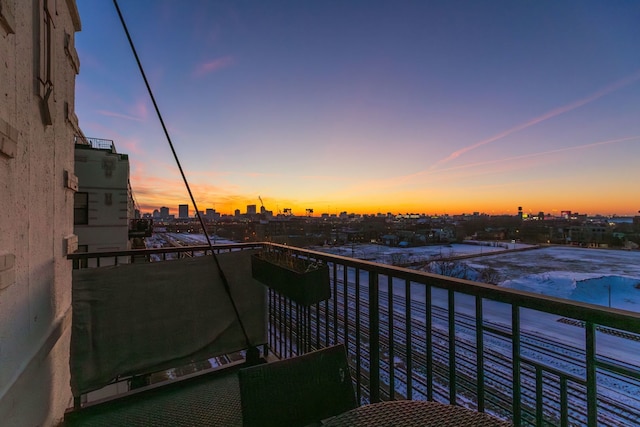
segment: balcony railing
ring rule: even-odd
[[[434,400],[464,406],[511,421],[515,425],[640,425],[640,314],[585,304],[364,261],[284,246],[270,245],[275,250],[286,250],[295,256],[322,261],[329,265],[332,294],[330,299],[309,307],[300,306],[273,291],[269,291],[269,350],[279,357],[284,358],[338,343],[345,343],[348,349],[358,398],[362,403],[394,399]],[[132,262],[166,259],[169,253],[196,255],[207,252],[208,247],[183,247],[119,252],[69,255],[75,260],[107,258]],[[269,244],[217,245],[216,252],[261,247]]]
[[[76,144],[82,144],[89,145],[95,149],[103,149],[113,151],[111,152],[116,153],[115,145],[113,140],[110,140],[90,137],[76,136],[75,141]]]

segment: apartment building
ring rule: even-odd
[[[132,249],[129,237],[130,222],[134,217],[134,204],[129,179],[129,158],[127,154],[118,153],[112,140],[78,137],[75,146],[75,172],[78,178],[79,188],[75,195],[74,218],[74,231],[78,238],[78,251],[85,252],[113,251]]]

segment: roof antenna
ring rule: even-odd
[[[124,30],[145,84],[157,115],[179,170],[184,182],[200,223],[210,249],[225,290],[228,296],[243,334],[247,348],[246,359],[251,362],[258,358],[258,349],[251,345],[248,335],[241,318],[236,304],[231,293],[228,281],[221,267],[208,234],[200,211],[197,206],[195,199],[192,193],[169,134],[156,101],[142,65],[123,17],[118,4],[117,0],[113,0],[113,2]]]

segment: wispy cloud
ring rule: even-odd
[[[193,75],[197,77],[200,77],[230,66],[235,64],[235,59],[231,56],[224,56],[219,58],[214,59],[198,64],[194,70]]]
[[[596,142],[587,144],[565,147],[556,149],[510,157],[480,162],[471,163],[439,170],[440,171],[430,171],[422,173],[422,174],[440,173],[444,171],[451,171],[473,167],[489,165],[490,164],[500,163],[537,157],[569,151],[582,150],[599,146],[612,144],[640,139],[640,135],[634,136]],[[420,175],[421,173],[418,173],[414,175]]]
[[[138,116],[119,113],[106,110],[97,110],[97,113],[101,115],[123,119],[128,120],[140,122],[144,121],[144,119]]]
[[[613,144],[640,139],[640,135],[601,141],[585,144],[532,153],[479,162],[468,163],[463,165],[453,166],[437,170],[422,171],[404,178],[411,178],[424,175],[440,174],[446,172],[455,172],[466,169],[478,167],[505,163],[509,165],[515,164],[514,162],[538,157],[542,157],[565,152],[583,150],[601,146]],[[499,173],[505,170],[492,167],[489,173]],[[482,174],[485,172],[480,172],[477,174]],[[518,168],[523,167],[520,164]]]
[[[606,95],[622,88],[640,79],[640,71],[605,87],[586,97],[552,110],[540,116],[501,132],[493,136],[453,152],[447,157],[440,160],[432,166],[432,169],[453,160],[470,151],[490,143],[494,142],[514,133],[525,129],[590,103]]]
[[[143,99],[138,99],[134,104],[129,106],[125,108],[126,112],[117,112],[106,110],[97,110],[97,113],[104,116],[112,117],[127,120],[139,122],[144,122],[148,117],[148,113],[147,102]]]
[[[495,168],[478,170],[470,174],[464,175],[464,178],[474,177],[503,172],[508,169],[521,168],[521,163],[516,166],[515,162],[537,157],[542,157],[565,152],[589,149],[601,146],[636,140],[640,140],[640,135],[607,140],[527,154],[464,164],[460,165],[450,166],[436,170],[432,169],[424,170],[408,175],[398,176],[390,178],[366,180],[344,188],[344,192],[348,193],[372,191],[373,188],[378,192],[385,190],[396,190],[402,186],[409,185],[415,180],[426,176],[435,176],[441,181],[451,181],[455,176],[450,174],[466,170],[485,166],[501,164],[507,164],[506,168]]]

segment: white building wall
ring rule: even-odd
[[[87,245],[87,252],[127,250],[131,248],[130,242],[128,237],[129,219],[133,218],[133,206],[128,184],[129,176],[129,162],[127,154],[119,154],[114,151],[91,148],[91,146],[78,144],[75,149],[75,170],[79,183],[79,193],[88,193],[88,224],[83,225],[76,224],[74,229],[77,236],[79,245]],[[101,260],[101,265],[105,265],[106,260]]]
[[[78,130],[77,119],[73,111],[75,78],[80,65],[73,44],[75,32],[80,30],[80,21],[74,0],[0,0],[0,424],[7,426],[55,425],[71,402],[69,382],[69,349],[71,314],[71,262],[66,259],[67,253],[75,250],[72,217],[75,185],[73,171],[73,139]],[[45,6],[51,19],[51,51],[45,51],[45,34],[42,30]],[[50,72],[41,84],[45,61],[51,64]]]

